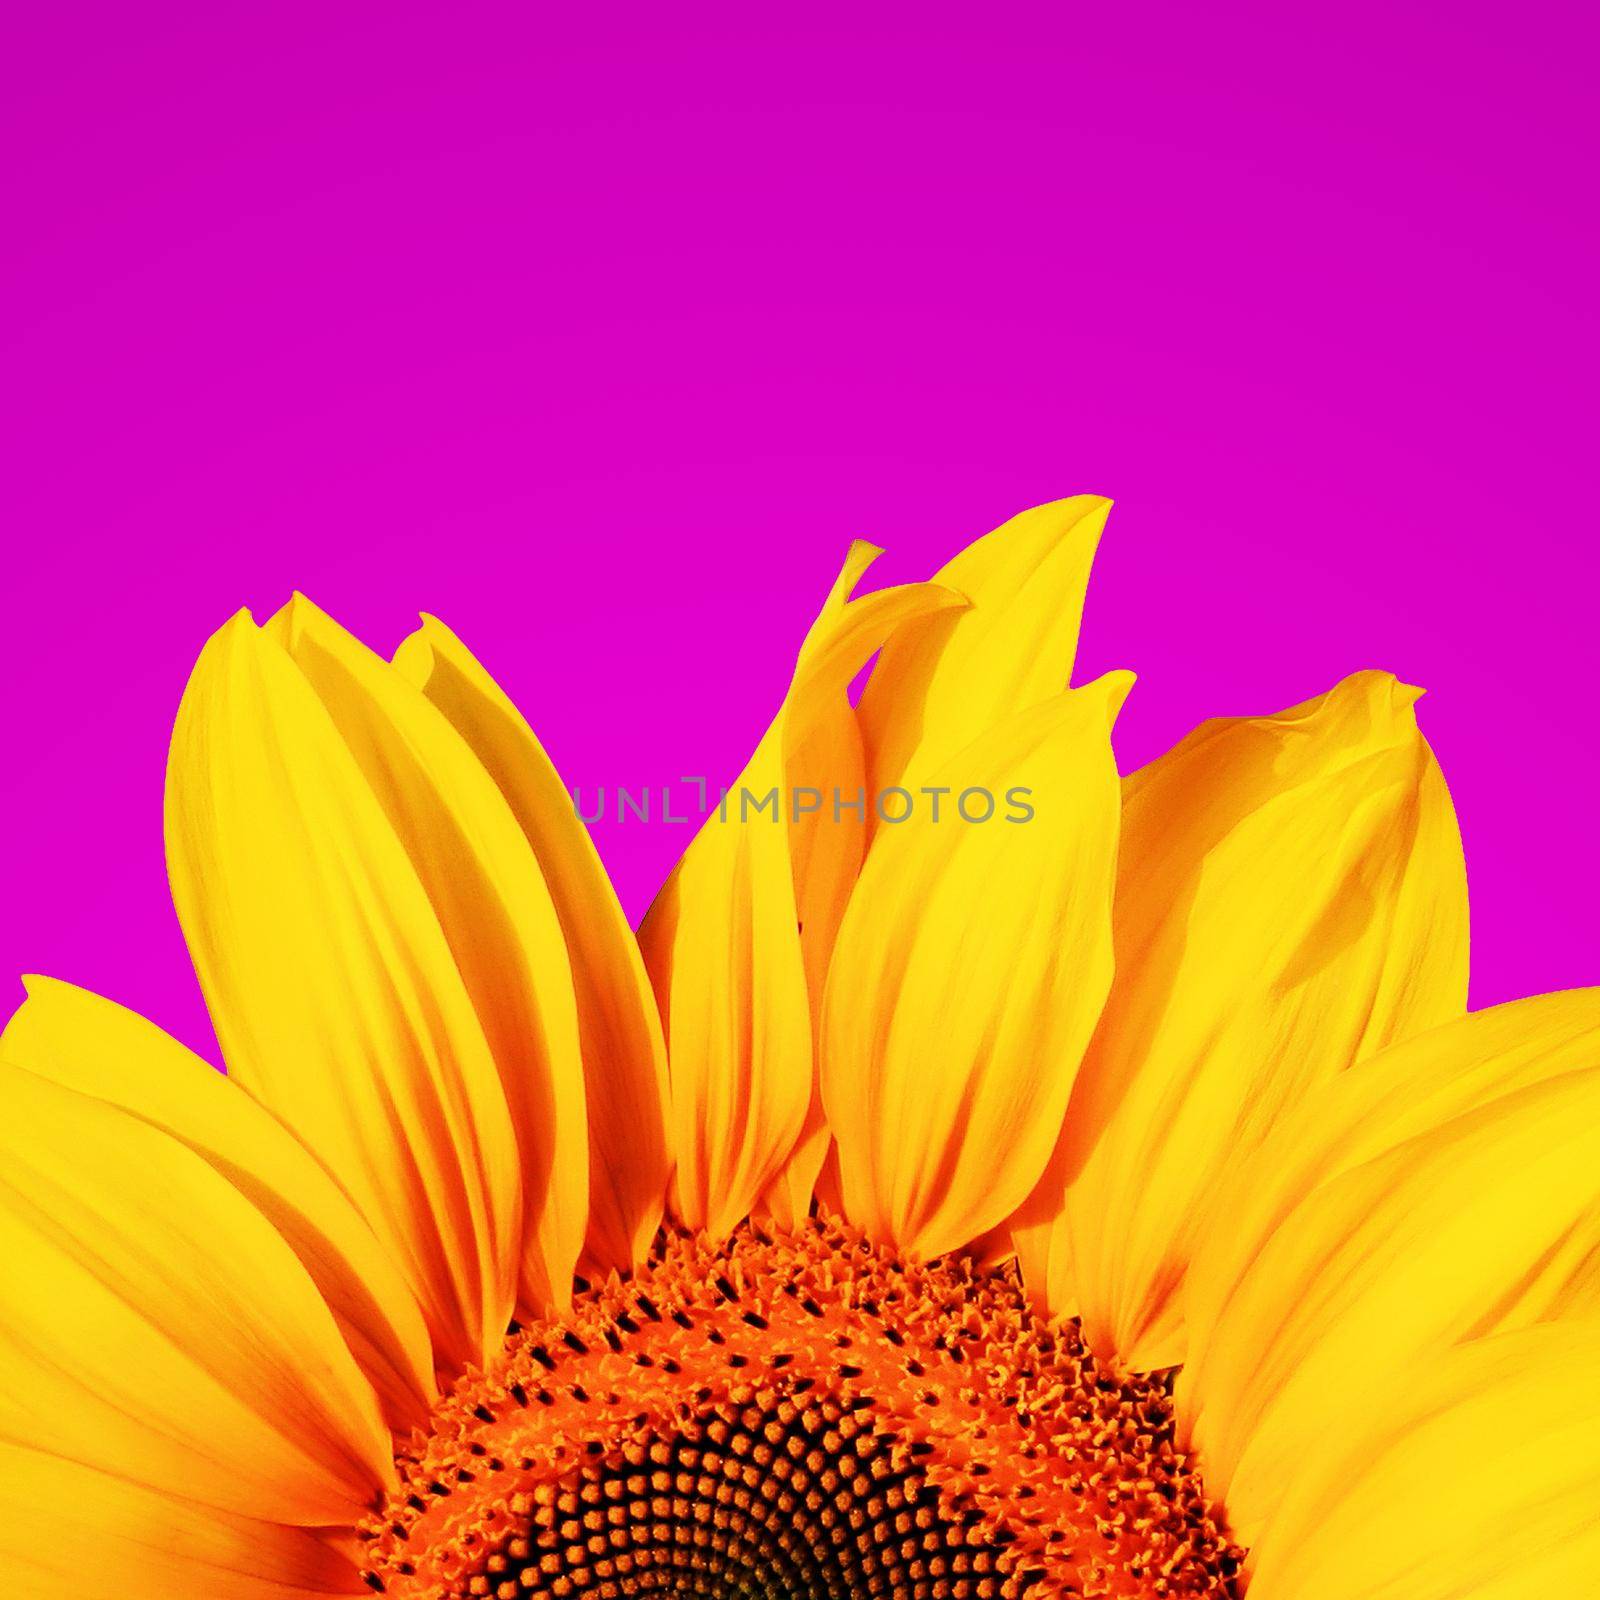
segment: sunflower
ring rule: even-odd
[[[1600,990],[1551,995],[1468,1015],[1466,875],[1450,800],[1404,684],[1366,671],[1279,715],[1215,720],[1124,781],[1109,746],[1127,674],[1069,689],[1080,609],[1107,503],[1084,496],[1026,513],[966,549],[929,582],[855,595],[874,550],[857,545],[803,644],[788,693],[743,774],[698,832],[635,939],[558,775],[512,704],[453,634],[431,618],[385,663],[299,597],[262,628],[240,614],[206,645],[176,718],[165,810],[172,893],[228,1066],[225,1078],[134,1013],[68,984],[37,979],[3,1036],[0,1190],[0,1559],[6,1595],[33,1600],[272,1600],[374,1591],[395,1597],[868,1596],[896,1600],[1244,1594],[1252,1600],[1503,1600],[1596,1593],[1600,1546]]]

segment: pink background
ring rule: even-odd
[[[572,782],[632,784],[735,771],[779,695],[796,642],[853,534],[889,545],[886,579],[923,574],[966,538],[1030,503],[1087,488],[1118,497],[1087,624],[1083,669],[1137,668],[1121,749],[1137,763],[1208,713],[1277,709],[1356,667],[1384,664],[1432,689],[1422,711],[1460,805],[1473,881],[1478,1001],[1600,979],[1594,815],[1594,52],[1578,6],[1433,5],[864,8],[681,8],[30,6],[12,15],[0,59],[6,248],[0,258],[0,511],[6,530],[3,978],[32,968],[95,985],[202,1043],[206,1031],[163,884],[159,795],[169,719],[202,639],[242,602],[264,614],[295,585],[385,649],[428,607],[456,626],[522,702]],[[687,831],[627,822],[600,837],[631,912],[641,911]]]

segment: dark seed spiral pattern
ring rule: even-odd
[[[635,1595],[704,1596],[711,1600],[1018,1600],[1068,1596],[1237,1596],[1241,1558],[1173,1440],[1170,1393],[1160,1378],[1118,1379],[1099,1368],[1070,1325],[1051,1329],[1035,1319],[1011,1277],[952,1260],[924,1264],[903,1259],[829,1218],[787,1237],[744,1230],[724,1244],[668,1233],[638,1275],[579,1293],[570,1316],[517,1330],[493,1371],[468,1375],[399,1458],[403,1487],[361,1531],[363,1576],[372,1590],[408,1600],[472,1597],[613,1600]]]

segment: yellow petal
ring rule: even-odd
[[[516,707],[454,634],[432,617],[396,653],[395,665],[446,716],[499,787],[543,872],[566,944],[575,989],[586,1093],[590,1167],[585,1266],[591,1274],[634,1267],[648,1249],[662,1214],[670,1167],[666,1135],[666,1065],[660,1023],[638,948],[605,870],[555,768]]]
[[[422,1306],[440,1368],[456,1369],[497,1346],[514,1304],[522,1226],[521,1167],[505,1089],[449,939],[396,829],[329,712],[285,650],[239,615],[206,645],[179,710],[167,775],[167,854],[175,902],[231,1073],[295,1131],[349,1193],[397,1263]]]
[[[1251,1600],[1570,1600],[1593,1594],[1600,1561],[1600,1348],[1595,1324],[1537,1327],[1484,1340],[1427,1361],[1349,1407],[1336,1429],[1299,1465],[1281,1509],[1264,1529],[1252,1558]]]
[[[1228,1225],[1208,1230],[1198,1248],[1187,1279],[1184,1308],[1192,1349],[1203,1349],[1222,1310],[1274,1233],[1300,1202],[1324,1183],[1415,1136],[1528,1085],[1600,1062],[1600,988],[1528,998],[1475,1013],[1415,1036],[1338,1075],[1289,1109],[1269,1139],[1226,1174],[1215,1208]]]
[[[859,709],[870,783],[875,793],[898,785],[914,790],[999,721],[1065,689],[1071,677],[1084,598],[1093,558],[1112,503],[1098,496],[1083,494],[1026,511],[967,547],[935,575],[934,582],[969,598],[971,609],[943,614],[904,630],[885,647],[862,696]]]
[[[166,1495],[46,1453],[0,1442],[0,1500],[7,1512],[0,1520],[0,1564],[8,1600],[245,1600],[303,1600],[314,1595],[367,1593],[353,1564],[307,1530],[240,1516]]]
[[[1115,913],[1117,978],[1083,1068],[1050,1173],[1017,1228],[1025,1275],[1038,1275],[1042,1243],[1054,1227],[1067,1226],[1085,1331],[1095,1351],[1141,1370],[1173,1364],[1184,1356],[1180,1289],[1223,1174],[1311,1087],[1388,1044],[1464,1011],[1466,899],[1460,844],[1447,791],[1411,710],[1416,693],[1385,674],[1364,672],[1280,716],[1210,722],[1127,782]]]
[[[675,1155],[674,1210],[684,1225],[723,1235],[741,1220],[778,1176],[805,1132],[814,1105],[813,1010],[795,874],[796,841],[815,823],[794,804],[796,762],[820,738],[846,698],[850,681],[886,637],[909,620],[962,602],[926,585],[889,589],[847,603],[846,596],[871,557],[868,548],[857,547],[806,640],[784,705],[722,807],[710,814],[642,924],[639,938],[667,1032]],[[812,844],[805,848],[807,904],[831,905],[836,875],[849,872],[850,850]]]
[[[786,754],[788,791],[796,798],[789,815],[789,845],[802,959],[810,1004],[812,1037],[816,1039],[826,974],[838,928],[865,853],[870,805],[861,730],[848,694],[835,691],[818,694],[809,734]],[[830,1138],[814,1070],[810,1100],[795,1145],[755,1203],[756,1213],[770,1216],[780,1227],[793,1228],[807,1215]],[[812,637],[840,615],[856,585],[882,551],[859,540],[853,544]],[[917,614],[906,626],[916,627],[923,619]]]
[[[286,1130],[244,1091],[145,1019],[87,991],[45,978],[26,979],[29,997],[0,1036],[0,1052],[6,1060],[53,1081],[119,1106],[174,1137],[205,1160],[268,1219],[298,1256],[333,1314],[361,1370],[379,1393],[390,1427],[403,1432],[424,1422],[437,1393],[427,1332],[414,1297],[368,1226],[331,1177]]]
[[[415,686],[299,595],[268,624],[326,707],[406,851],[438,921],[497,1066],[521,1156],[524,1221],[518,1304],[538,1314],[566,1305],[589,1217],[586,1107],[574,986],[561,924],[539,863],[502,793],[462,737]]]
[[[1600,1309],[1600,1068],[1587,1068],[1521,1087],[1400,1144],[1323,1185],[1290,1214],[1244,1276],[1179,1380],[1180,1421],[1200,1453],[1208,1491],[1223,1498],[1247,1544],[1271,1515],[1299,1459],[1351,1409],[1365,1405],[1369,1387],[1456,1342]]]
[[[232,1515],[160,1494],[50,1455],[0,1443],[0,1489],[8,1511],[0,1530],[0,1561],[9,1600],[174,1600],[192,1596],[215,1600],[306,1600],[313,1596],[366,1593],[353,1564],[307,1530]]]
[[[169,1135],[119,1108],[7,1064],[0,1073],[0,1259],[7,1263],[0,1289],[0,1437],[226,1511],[304,1525],[332,1525],[357,1519],[393,1478],[390,1442],[376,1400],[308,1273],[267,1220],[208,1163]]]
[[[1078,1275],[1074,1267],[1071,1231],[1064,1218],[1062,1155],[1070,1147],[1064,1138],[1059,1140],[1035,1189],[1009,1220],[1008,1236],[1013,1244],[1024,1286],[1031,1300],[1055,1318],[1082,1317],[1078,1297]]]
[[[936,821],[931,804],[879,833],[847,910],[830,967],[823,1023],[822,1095],[838,1147],[846,1213],[875,1237],[930,1257],[967,1244],[1005,1218],[1033,1186],[1054,1144],[1077,1067],[1111,977],[1110,907],[1117,839],[1118,783],[1109,743],[1110,726],[1132,679],[1115,673],[1084,689],[1065,692],[1001,723],[936,775],[951,798]],[[972,789],[993,796],[996,811],[988,821],[963,821],[959,797]],[[1009,798],[1026,790],[1027,820]]]
[[[889,601],[866,596],[849,620],[859,626],[875,606],[879,614],[870,636],[843,625],[851,594],[881,550],[856,540],[802,651],[792,700],[796,724],[804,713],[806,726],[791,728],[785,752],[786,778],[791,790],[806,797],[790,809],[788,835],[802,950],[814,1021],[818,1018],[832,945],[864,857],[870,804],[864,792],[866,778],[860,724],[840,681],[854,674],[862,638],[897,637],[921,624],[927,616],[946,616],[959,610],[952,597],[924,587],[889,591]]]

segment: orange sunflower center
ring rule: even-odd
[[[884,1600],[1014,1600],[1018,1597],[1235,1595],[1240,1558],[1172,1437],[1170,1392],[1159,1378],[1118,1379],[1095,1364],[1070,1325],[1052,1329],[1034,1318],[1011,1277],[950,1260],[921,1265],[874,1246],[841,1223],[828,1219],[781,1237],[745,1230],[723,1245],[672,1233],[635,1278],[581,1293],[569,1318],[518,1329],[496,1371],[464,1379],[400,1459],[402,1489],[361,1531],[365,1580],[373,1590],[399,1597],[617,1597],[640,1594],[746,1597],[884,1596]]]

